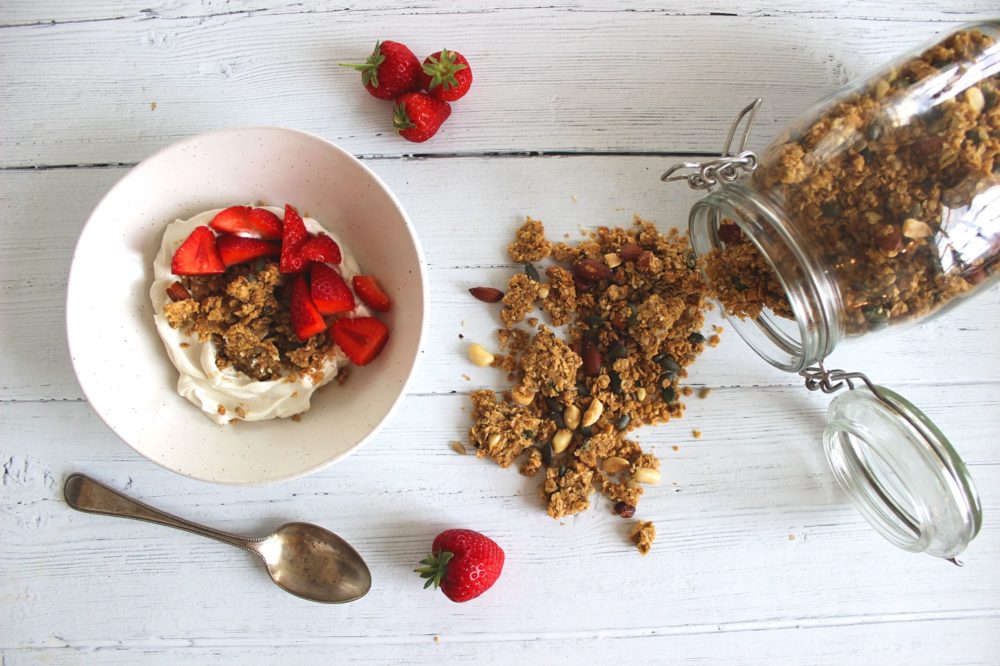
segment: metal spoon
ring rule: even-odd
[[[360,556],[348,543],[332,532],[308,523],[289,523],[281,526],[270,535],[262,538],[249,538],[218,531],[168,514],[123,495],[82,474],[76,473],[69,476],[64,486],[64,496],[70,506],[84,512],[142,520],[183,530],[232,545],[257,555],[265,562],[269,575],[278,586],[290,593],[309,600],[328,603],[343,603],[357,600],[368,592],[371,586],[370,571]]]

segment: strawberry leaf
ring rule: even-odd
[[[339,63],[340,66],[351,68],[362,72],[362,80],[364,85],[370,85],[374,88],[379,88],[379,83],[377,73],[378,67],[385,61],[386,57],[381,52],[381,42],[377,41],[374,51],[369,57],[365,63],[358,64],[350,63]]]
[[[458,82],[455,76],[457,72],[467,68],[467,65],[456,62],[456,54],[446,49],[442,49],[439,58],[429,57],[427,62],[423,64],[422,69],[425,74],[432,78],[427,89],[431,90],[441,85],[445,91],[459,86]]]
[[[420,574],[421,578],[427,579],[424,585],[424,590],[430,587],[439,588],[442,579],[446,574],[448,564],[454,556],[452,552],[442,551],[438,553],[431,553],[420,562],[423,566],[413,570]]]

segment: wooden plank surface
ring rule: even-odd
[[[901,21],[848,17],[829,20],[796,13],[749,12],[736,16],[703,16],[654,11],[574,11],[559,9],[440,12],[393,6],[383,9],[318,13],[226,11],[165,19],[141,15],[119,20],[47,24],[35,22],[3,28],[0,63],[6,86],[0,91],[0,166],[136,162],[163,145],[210,128],[279,123],[321,134],[360,154],[574,151],[700,152],[718,150],[733,114],[755,96],[765,97],[754,144],[759,145],[813,102],[847,81],[942,30],[941,15],[929,20],[914,12]],[[477,84],[435,141],[417,146],[402,144],[391,130],[389,107],[350,83],[358,76],[336,65],[366,56],[377,37],[404,36],[422,53],[462,34],[463,49],[474,58]]]
[[[979,485],[985,515],[982,532],[963,557],[964,568],[896,550],[881,540],[852,508],[826,468],[820,442],[828,396],[807,393],[798,379],[767,367],[730,331],[692,367],[689,384],[714,388],[707,400],[689,399],[685,418],[637,435],[663,458],[664,483],[644,496],[641,517],[656,520],[660,536],[652,555],[640,559],[624,538],[625,524],[602,503],[559,524],[544,516],[535,491],[538,481],[449,449],[468,429],[468,391],[506,385],[499,372],[469,367],[459,335],[491,345],[497,312],[467,296],[470,285],[501,285],[514,270],[503,249],[525,214],[542,218],[555,238],[601,224],[628,225],[636,212],[665,227],[683,227],[695,193],[657,180],[673,160],[716,151],[733,112],[756,94],[766,98],[754,145],[841,83],[950,25],[997,11],[994,0],[812,3],[789,0],[631,3],[462,3],[175,0],[92,2],[8,0],[0,10],[0,376],[0,664],[285,662],[290,663],[606,663],[624,658],[638,664],[1000,664],[1000,378],[1000,292],[995,290],[930,324],[840,348],[831,361],[901,390],[949,434]],[[140,458],[112,434],[85,402],[67,361],[63,304],[72,248],[89,211],[129,166],[174,140],[209,128],[273,123],[313,131],[360,155],[392,187],[418,226],[431,278],[431,329],[419,376],[398,414],[374,440],[349,460],[307,478],[265,488],[225,488],[178,477]],[[323,524],[351,541],[371,565],[376,585],[366,598],[345,608],[310,605],[274,589],[257,563],[241,552],[163,528],[70,512],[60,498],[62,479],[79,469],[169,511],[228,530],[258,533],[295,518]],[[386,106],[368,97],[338,62],[363,57],[376,38],[403,38],[420,51],[456,46],[474,58],[477,84],[438,138],[416,147],[391,135]],[[509,562],[495,591],[470,604],[452,605],[439,594],[420,591],[411,570],[439,529],[457,524],[487,531],[505,546]],[[442,180],[457,194],[441,196]]]

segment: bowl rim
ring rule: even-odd
[[[402,401],[409,393],[424,351],[429,327],[430,297],[426,261],[422,245],[409,215],[395,194],[381,178],[359,158],[342,147],[316,134],[302,130],[271,125],[252,125],[243,127],[221,128],[189,136],[164,146],[131,167],[101,198],[89,215],[81,228],[71,256],[64,309],[66,338],[72,368],[85,399],[91,408],[116,437],[143,458],[175,474],[204,482],[228,486],[259,486],[272,485],[304,477],[330,467],[346,459],[371,440],[397,412]],[[161,155],[190,143],[221,135],[254,131],[293,135],[320,142],[363,170],[398,211],[416,252],[422,299],[420,314],[420,327],[414,359],[397,395],[378,423],[355,444],[337,455],[299,471],[256,480],[216,479],[194,473],[183,472],[149,456],[124,438],[94,402],[78,371],[70,320],[70,302],[74,293],[73,284],[81,242],[94,221],[96,214],[110,197],[125,186]]]

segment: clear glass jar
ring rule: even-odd
[[[754,172],[713,192],[693,207],[690,220],[690,237],[729,320],[744,339],[771,364],[796,373],[824,359],[840,341],[932,317],[995,284],[1000,277],[1000,19],[963,26],[902,57],[818,104],[765,149]]]
[[[747,133],[759,100],[741,113],[721,159],[675,165],[662,179],[685,179],[698,190],[722,185],[693,206],[689,220],[689,237],[707,280],[730,323],[755,351],[776,367],[805,376],[807,388],[831,393],[847,388],[829,407],[823,445],[834,475],[867,520],[895,546],[953,560],[979,532],[982,511],[972,479],[946,437],[914,405],[859,373],[825,369],[822,362],[840,342],[934,317],[1000,281],[1000,19],[963,26],[902,57],[817,104],[770,144],[758,158],[750,151],[728,152],[737,126],[747,117]],[[672,175],[683,169],[698,169],[686,176]]]

